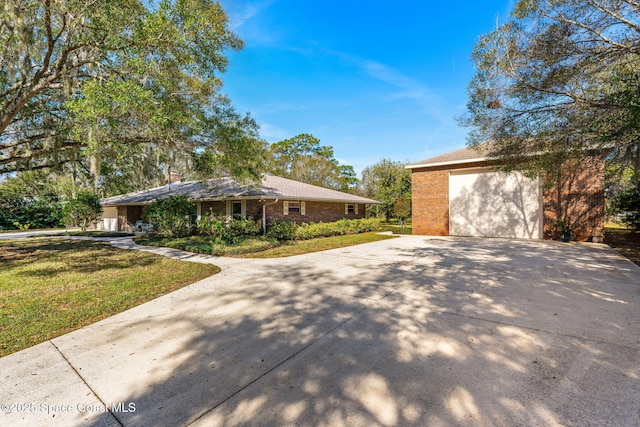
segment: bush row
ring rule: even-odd
[[[363,233],[377,230],[379,226],[379,221],[376,217],[366,219],[355,219],[353,220],[343,219],[333,222],[303,223],[299,225],[291,222],[275,222],[270,225],[267,235],[278,240],[306,240],[321,237],[325,237]]]
[[[196,221],[196,234],[203,236],[207,236],[211,237],[216,241],[220,243],[225,243],[232,244],[248,238],[259,237],[262,233],[262,225],[261,221],[256,221],[249,219],[235,219],[225,216],[217,216],[210,213],[202,215],[201,219]]]

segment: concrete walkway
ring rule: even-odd
[[[166,426],[303,425],[531,426],[594,425],[637,426],[640,418],[640,269],[604,245],[406,236],[401,238],[283,259],[263,260],[220,259],[221,273],[83,329],[0,359],[1,425]],[[117,244],[131,247],[131,243],[123,240]]]

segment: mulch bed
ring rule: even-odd
[[[638,265],[640,265],[640,232],[616,231],[606,231],[605,236],[605,243],[615,249]]]

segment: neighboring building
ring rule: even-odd
[[[566,212],[570,222],[574,227],[574,239],[585,241],[604,234],[604,160],[598,156],[579,161],[568,161],[562,171],[563,177],[558,185],[543,185],[540,179],[531,179],[519,172],[505,173],[497,170],[487,156],[486,145],[478,150],[466,148],[425,160],[405,167],[412,170],[412,220],[413,234],[425,235],[502,237],[530,239],[557,238],[557,212]]]
[[[221,215],[238,216],[259,220],[265,217],[267,224],[275,220],[297,222],[329,222],[344,218],[352,219],[365,217],[367,206],[380,203],[374,200],[266,174],[260,185],[254,186],[242,185],[230,178],[223,178],[204,181],[174,182],[157,188],[101,199],[103,209],[102,218],[98,225],[98,229],[117,231],[129,231],[135,222],[142,219],[144,207],[157,199],[163,199],[173,195],[185,195],[196,204],[198,218],[206,212],[211,212]]]

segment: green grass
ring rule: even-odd
[[[606,222],[605,225],[605,231],[624,231],[629,230],[627,226],[623,224],[612,222]]]
[[[285,243],[280,246],[254,253],[241,255],[241,257],[260,258],[275,258],[292,256],[332,249],[356,245],[394,238],[396,236],[381,235],[376,232],[320,238]]]
[[[390,231],[394,233],[395,234],[412,234],[412,228],[410,224],[403,227],[399,225],[395,224],[381,224],[379,228],[379,231]]]
[[[217,273],[221,270],[217,266],[185,262],[143,252],[122,250],[103,243],[87,241],[41,238],[0,241],[0,357],[15,352],[95,322]]]
[[[134,233],[125,232],[109,231],[75,231],[73,232],[67,232],[60,234],[66,236],[78,236],[99,237],[122,237],[133,236]]]
[[[134,239],[137,244],[152,246],[164,246],[192,252],[222,256],[261,258],[283,257],[354,245],[392,238],[393,237],[380,235],[375,232],[320,238],[291,242],[280,243],[272,239],[249,239],[233,245],[216,244],[209,237],[195,236],[184,238],[164,238],[157,236],[141,236]]]
[[[182,238],[169,238],[156,235],[137,236],[134,240],[137,244],[151,246],[175,248],[191,252],[199,253],[218,256],[232,256],[247,253],[262,251],[280,245],[276,240],[258,238],[245,240],[236,244],[228,245],[217,243],[210,237],[202,236],[194,236]]]

